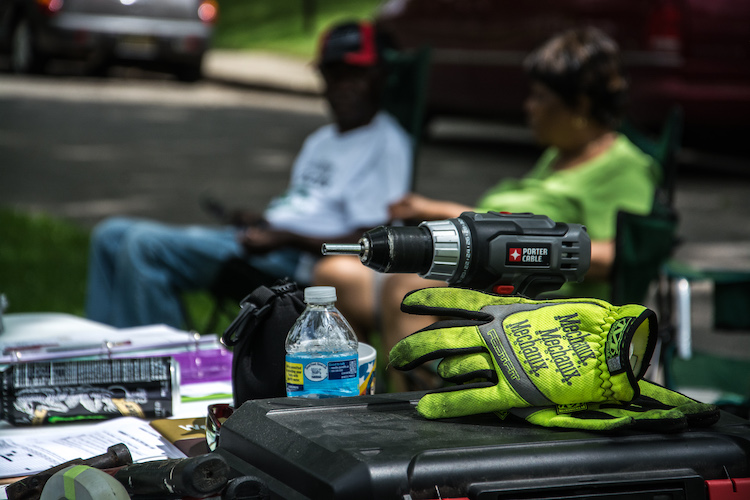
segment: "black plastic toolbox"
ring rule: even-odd
[[[238,474],[256,476],[268,486],[272,498],[301,499],[418,499],[437,498],[504,499],[626,499],[673,500],[750,498],[750,492],[745,491],[750,473],[750,421],[723,413],[719,422],[712,427],[671,434],[638,433],[632,431],[606,434],[541,428],[522,422],[508,422],[489,415],[430,421],[419,416],[414,407],[422,393],[403,393],[321,400],[286,398],[247,401],[223,425],[218,449]]]

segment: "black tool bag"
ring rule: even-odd
[[[233,354],[232,379],[234,404],[237,409],[246,400],[285,396],[285,340],[288,332],[305,307],[302,292],[294,282],[282,281],[270,287],[260,286],[242,300],[240,313],[224,332],[222,339],[226,346],[234,347]]]

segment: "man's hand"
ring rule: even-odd
[[[389,214],[392,219],[421,221],[430,220],[437,220],[457,217],[462,213],[473,209],[467,206],[452,202],[432,199],[414,193],[410,193],[400,200],[394,203],[389,206]]]
[[[412,193],[395,202],[389,206],[389,212],[392,219],[396,219],[407,220],[420,218],[426,212],[423,206],[427,201],[427,199],[420,195]]]
[[[265,253],[285,247],[295,248],[319,256],[322,243],[345,243],[357,240],[366,229],[360,229],[350,234],[336,237],[324,238],[309,237],[282,230],[270,228],[264,220],[261,225],[246,228],[238,233],[238,241],[249,254]]]
[[[260,213],[237,209],[229,212],[225,221],[231,225],[239,227],[262,226],[266,224],[263,215]]]
[[[242,209],[229,210],[222,202],[208,195],[201,197],[200,202],[202,208],[207,213],[223,224],[228,224],[239,227],[243,227],[259,225],[265,222],[262,213],[252,212]]]
[[[276,230],[265,227],[249,227],[240,233],[239,237],[239,241],[246,251],[251,254],[266,253],[291,243],[290,232]]]

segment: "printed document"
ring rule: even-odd
[[[186,457],[185,455],[145,421],[134,417],[122,417],[95,424],[50,426],[45,428],[25,428],[14,432],[4,428],[0,434],[0,478],[25,476],[34,474],[77,458],[85,459],[105,453],[108,447],[120,443],[125,444],[129,449],[134,462]]]

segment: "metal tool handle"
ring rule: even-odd
[[[214,454],[206,454],[195,457],[182,459],[172,459],[138,463],[124,467],[116,472],[114,476],[120,482],[125,485],[130,495],[149,495],[161,498],[180,498],[186,496],[201,498],[218,494],[226,487],[230,471],[228,464],[221,456]]]

